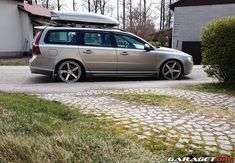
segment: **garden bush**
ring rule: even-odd
[[[162,46],[160,45],[162,44],[158,41],[151,41],[150,44],[151,44],[156,47]]]
[[[205,70],[208,74],[210,77],[214,77],[218,79],[220,82],[224,83],[235,84],[235,16],[230,16],[232,17],[226,17],[216,20],[212,22],[203,30],[202,37],[202,63],[204,66]]]

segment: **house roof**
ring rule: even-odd
[[[191,6],[195,6],[208,5],[213,5],[224,4],[228,4],[235,3],[235,0],[180,0],[174,3],[173,3],[170,7],[173,11],[175,7]]]
[[[50,18],[51,16],[51,14],[49,10],[40,6],[33,4],[32,5],[27,3],[25,3],[21,5],[18,5],[18,8],[23,11],[26,12],[31,15],[45,17]]]

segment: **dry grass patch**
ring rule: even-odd
[[[115,98],[117,98],[123,100],[140,104],[144,104],[157,106],[161,106],[170,108],[175,109],[184,109],[190,112],[198,111],[198,114],[202,114],[212,116],[217,116],[226,118],[229,120],[233,120],[235,117],[235,112],[231,111],[230,112],[227,108],[217,107],[208,106],[196,104],[186,99],[177,97],[164,95],[150,94],[142,94],[133,93],[129,94],[119,94],[111,95]]]
[[[235,96],[235,85],[233,84],[228,85],[220,83],[207,83],[203,84],[193,85],[182,87],[179,88],[182,89],[194,91],[196,91],[212,93],[222,94],[224,95]]]
[[[0,59],[0,66],[24,66],[29,65],[29,58],[16,58],[18,59],[12,58],[14,59]]]

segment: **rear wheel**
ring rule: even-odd
[[[81,67],[78,63],[74,61],[68,61],[70,60],[66,61],[65,61],[60,64],[57,70],[57,74],[60,80],[64,82],[71,83],[75,82],[81,79],[81,78],[83,74],[82,74],[83,72]]]
[[[171,80],[176,80],[182,77],[183,72],[183,68],[179,62],[175,60],[170,60],[163,64],[161,71],[161,75],[164,79]]]

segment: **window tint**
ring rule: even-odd
[[[61,44],[74,45],[78,45],[78,32],[74,31],[49,31],[45,39],[45,43],[54,44]]]
[[[90,32],[85,32],[84,35],[84,45],[89,46],[95,46],[108,47],[112,47],[110,35],[107,33]]]
[[[144,50],[144,43],[139,40],[136,38],[130,37],[125,35],[121,35],[117,34],[119,35],[114,35],[117,45],[117,47],[122,48],[129,48],[136,49],[140,49]]]

